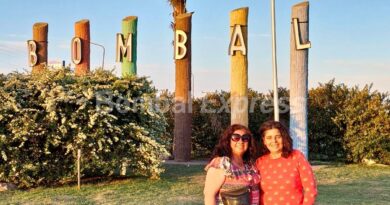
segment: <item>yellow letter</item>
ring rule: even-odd
[[[187,36],[185,32],[181,30],[176,30],[175,35],[175,59],[178,60],[184,58],[187,52],[187,49],[185,45],[187,41]],[[181,51],[183,52],[180,52]]]

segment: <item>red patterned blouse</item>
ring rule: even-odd
[[[316,182],[314,176],[311,166],[300,151],[294,150],[290,156],[286,158],[281,157],[276,159],[271,159],[269,154],[263,156],[257,159],[256,166],[262,177],[260,185],[261,189],[260,199],[260,203],[264,205],[310,205],[314,204],[317,194]]]

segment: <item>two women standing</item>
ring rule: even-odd
[[[266,205],[270,204],[275,205],[288,205],[314,204],[317,193],[316,184],[312,170],[310,165],[301,152],[292,149],[292,139],[287,130],[280,122],[272,121],[267,121],[260,126],[259,133],[261,138],[260,151],[261,156],[257,158],[257,149],[256,141],[249,131],[245,126],[237,125],[233,125],[229,126],[222,136],[214,151],[213,159],[206,167],[207,174],[205,184],[204,192],[206,205],[222,204],[251,205],[261,204]],[[240,186],[246,187],[247,192],[240,190]]]

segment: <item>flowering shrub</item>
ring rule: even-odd
[[[16,73],[0,77],[0,181],[12,182],[24,187],[58,182],[75,176],[75,164],[78,149],[82,150],[82,175],[109,175],[114,173],[125,161],[132,173],[154,177],[158,177],[163,170],[160,166],[162,160],[168,153],[161,143],[161,137],[166,135],[166,120],[162,113],[155,109],[148,99],[154,99],[156,91],[151,85],[150,81],[143,77],[130,77],[119,79],[110,72],[99,69],[85,77],[75,77],[68,69],[47,71],[38,76]]]

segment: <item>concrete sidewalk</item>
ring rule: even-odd
[[[165,160],[164,164],[182,165],[188,165],[186,166],[195,165],[203,165],[205,166],[208,162],[209,161],[203,160],[193,160],[186,162],[177,162],[173,160]],[[312,165],[312,169],[315,170],[317,170],[325,167],[329,165]]]
[[[168,164],[181,165],[188,165],[186,166],[193,165],[205,165],[209,162],[205,160],[193,160],[186,162],[179,162],[172,160],[165,160],[164,164]]]

